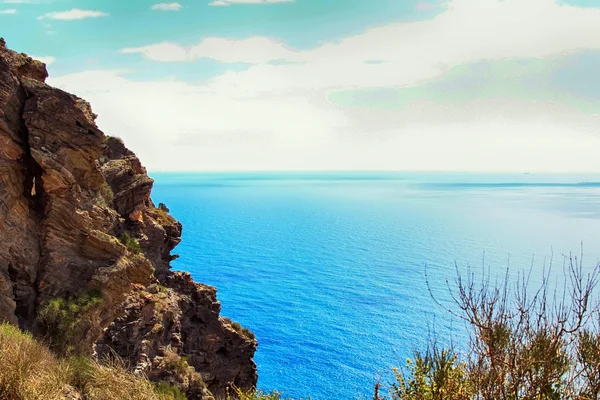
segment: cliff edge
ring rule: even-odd
[[[228,387],[251,388],[257,381],[256,365],[252,360],[257,344],[253,334],[219,315],[220,309],[215,288],[194,282],[188,273],[170,272],[171,252],[181,239],[182,225],[172,217],[166,205],[155,206],[150,197],[153,182],[136,156],[117,138],[106,136],[95,124],[96,116],[87,102],[73,95],[44,84],[48,74],[44,64],[6,48],[4,40],[0,39],[0,319],[31,331],[58,352],[101,356],[119,354],[132,370],[146,374],[151,380],[163,380],[179,385],[192,399],[223,395]],[[198,387],[183,369],[200,375],[206,386]]]

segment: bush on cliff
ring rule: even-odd
[[[114,194],[112,188],[106,183],[105,183],[100,187],[98,197],[96,203],[99,205],[106,207],[110,207],[114,199]],[[99,160],[102,161],[102,159]]]
[[[253,332],[247,328],[241,326],[240,322],[235,322],[230,319],[231,318],[225,317],[221,317],[222,322],[232,327],[235,331],[239,333],[245,337],[250,339],[254,339],[256,338]]]
[[[258,390],[251,390],[245,391],[235,388],[232,390],[232,394],[228,395],[227,400],[291,400],[293,399],[281,397],[283,396],[276,391],[270,393],[266,393]]]
[[[36,321],[37,326],[41,329],[42,333],[47,340],[51,349],[59,353],[64,354],[70,353],[74,351],[74,345],[80,333],[83,314],[103,301],[100,291],[90,291],[77,297],[65,298],[60,297],[52,299],[41,308]]]
[[[137,239],[133,237],[132,237],[126,232],[124,232],[119,238],[120,242],[125,246],[127,247],[128,251],[129,251],[134,254],[138,254],[141,252],[141,248]]]

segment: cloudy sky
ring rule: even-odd
[[[162,3],[150,0],[0,0],[0,32],[10,47],[47,61],[51,77],[48,82],[89,100],[99,115],[98,124],[107,134],[122,137],[151,170],[433,170],[456,171],[600,171],[600,0],[184,0]]]

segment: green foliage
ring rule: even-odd
[[[168,346],[164,353],[164,365],[166,370],[171,372],[177,376],[180,379],[187,381],[190,389],[197,392],[207,387],[201,376],[193,367],[189,365],[187,357],[182,357],[176,353]]]
[[[156,386],[155,391],[157,394],[175,400],[187,400],[187,396],[183,393],[179,387],[170,384],[166,382],[159,382]]]
[[[250,330],[247,328],[242,328],[241,331],[242,334],[246,337],[251,339],[255,339],[256,338],[254,333]]]
[[[227,400],[289,400],[293,400],[289,398],[284,398],[279,392],[275,391],[267,393],[260,391],[254,389],[246,391],[236,388],[231,391],[234,393],[227,395]]]
[[[580,391],[581,400],[590,400],[600,398],[600,334],[598,331],[594,332],[585,328],[578,336],[577,345],[577,362],[581,367],[581,393]]]
[[[168,212],[168,210],[164,204],[160,203],[163,207],[156,208],[152,211],[154,212],[153,216],[159,224],[164,226],[167,225],[171,225],[175,223],[177,223],[176,222],[175,218],[171,216]]]
[[[138,254],[141,252],[141,248],[137,239],[132,237],[126,232],[124,232],[119,238],[120,242],[127,247],[128,251],[129,251],[134,254]]]
[[[186,375],[191,367],[190,367],[187,361],[187,357],[180,357],[174,353],[170,353],[166,358],[166,362],[168,369],[172,371],[178,375]]]
[[[51,348],[57,352],[66,354],[73,352],[75,341],[79,337],[81,328],[82,316],[90,309],[102,303],[103,300],[100,291],[93,290],[76,297],[66,298],[61,297],[52,299],[45,305],[41,309],[38,314],[36,322],[45,334]]]
[[[100,187],[99,192],[99,196],[97,200],[97,204],[105,207],[109,207],[112,203],[114,199],[114,194],[111,187],[106,182]]]
[[[450,350],[437,350],[435,346],[424,354],[417,353],[402,371],[395,370],[396,383],[392,387],[392,400],[486,400],[490,399],[563,400],[588,400],[600,398],[600,307],[595,291],[600,275],[600,264],[590,273],[585,273],[580,260],[570,257],[566,261],[564,282],[556,288],[545,275],[539,288],[529,288],[526,274],[520,276],[516,283],[508,280],[508,273],[501,283],[490,284],[493,280],[486,276],[476,278],[470,271],[465,280],[458,273],[456,290],[452,295],[460,314],[456,314],[470,325],[469,356],[461,358]],[[375,399],[380,400],[376,390]]]
[[[90,358],[83,356],[74,356],[65,360],[69,367],[72,372],[70,378],[70,382],[72,386],[78,389],[83,389],[87,386],[89,386],[92,379],[93,379],[93,375],[97,365]]]
[[[395,369],[394,372],[397,383],[392,386],[392,398],[404,400],[457,400],[470,399],[472,394],[470,386],[466,363],[458,363],[458,356],[452,351],[448,349],[439,350],[436,345],[424,353],[417,352],[412,360],[408,359],[406,365],[407,374]]]
[[[165,286],[158,283],[152,283],[146,289],[149,293],[166,295],[168,292],[167,288]]]
[[[250,330],[241,326],[242,325],[238,322],[234,322],[229,318],[225,317],[221,317],[222,321],[226,324],[230,325],[235,331],[250,339],[254,339],[256,338],[254,333]]]

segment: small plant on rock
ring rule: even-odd
[[[124,232],[119,238],[120,242],[127,247],[128,251],[129,251],[134,254],[138,254],[141,252],[141,248],[137,239],[132,237],[126,232]]]
[[[72,353],[74,350],[74,345],[80,334],[82,319],[85,313],[94,307],[102,303],[103,299],[100,292],[96,290],[92,290],[80,296],[67,298],[58,297],[51,300],[42,307],[38,315],[36,322],[38,326],[44,333],[52,349],[60,353]]]

